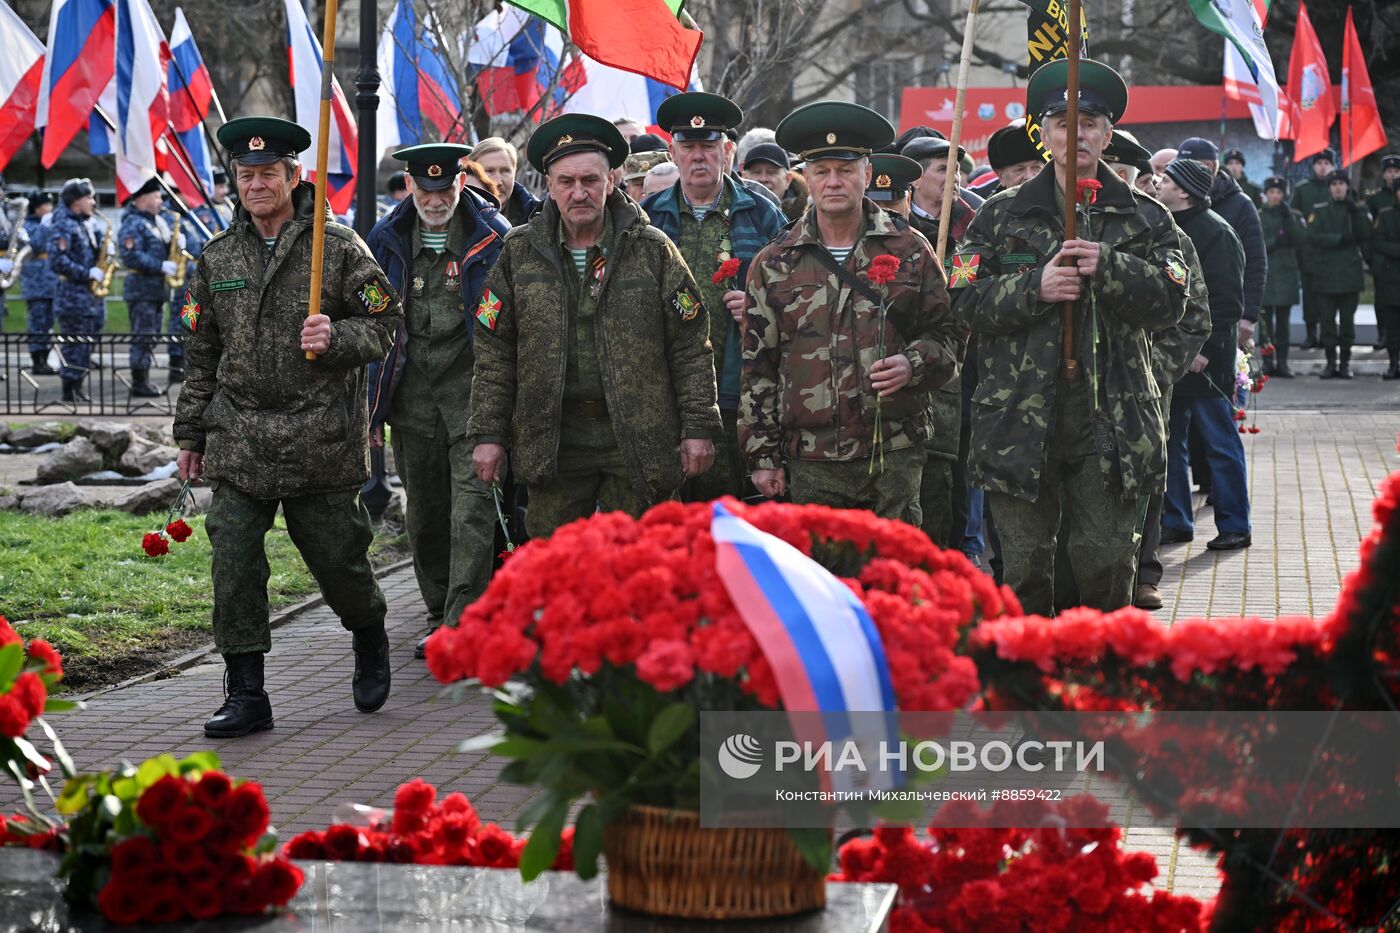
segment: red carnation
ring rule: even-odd
[[[398,787],[395,795],[393,819],[393,829],[395,833],[404,834],[415,831],[422,826],[424,818],[436,800],[436,788],[419,777]]]
[[[1252,425],[1247,429],[1249,434],[1256,434],[1261,432],[1261,428],[1256,425]]]
[[[695,665],[694,656],[688,644],[675,640],[658,640],[651,643],[637,659],[635,666],[638,677],[661,693],[673,691],[691,682],[695,676]]]
[[[473,864],[480,867],[507,868],[516,867],[518,859],[515,849],[515,839],[511,834],[494,823],[489,823],[481,828],[472,845],[474,855]]]
[[[14,643],[22,643],[22,639],[14,630],[3,616],[0,616],[0,647]]]
[[[1095,203],[1098,191],[1102,188],[1102,183],[1095,179],[1089,178],[1077,180],[1076,188],[1077,192],[1077,199],[1080,203],[1089,204]]]
[[[153,840],[145,836],[133,836],[113,846],[110,852],[111,867],[114,877],[125,878],[148,871],[156,861],[159,853]]]
[[[175,813],[176,809],[189,800],[190,790],[188,783],[182,779],[166,774],[143,792],[137,803],[136,811],[139,818],[149,826],[160,828]]]
[[[193,529],[182,519],[179,519],[167,525],[165,531],[176,543],[183,542],[189,538],[193,533]]]
[[[39,675],[31,671],[20,674],[11,688],[10,694],[28,714],[31,719],[43,714],[47,693],[44,684]]]
[[[278,906],[284,905],[290,901],[300,887],[304,879],[304,874],[301,869],[282,859],[273,859],[266,862],[259,867],[254,883],[255,896],[265,903]]]
[[[248,781],[235,788],[228,796],[224,812],[225,820],[235,836],[249,844],[255,842],[266,830],[269,823],[270,814],[260,783],[253,781]]]
[[[168,819],[162,829],[173,840],[184,843],[193,843],[204,839],[214,826],[214,818],[203,808],[191,804],[179,807]]]
[[[0,695],[0,735],[10,738],[18,738],[23,736],[27,730],[31,719],[23,704],[11,693]]]
[[[357,828],[343,824],[335,824],[326,830],[323,837],[326,858],[335,861],[354,861],[359,853],[360,845],[360,833]]]
[[[63,673],[60,654],[54,649],[50,643],[41,638],[36,638],[29,644],[29,657],[43,664],[45,668],[45,673],[61,678]]]
[[[872,259],[866,273],[866,277],[874,285],[884,285],[893,281],[899,270],[901,263],[899,258],[890,254],[881,254]]]
[[[225,803],[233,788],[232,780],[224,773],[216,771],[210,771],[205,773],[195,786],[193,795],[196,802],[208,808],[217,810]]]
[[[223,909],[222,896],[218,887],[212,883],[198,883],[184,886],[182,899],[184,911],[197,920],[210,919],[219,915]]]
[[[129,925],[139,922],[143,917],[149,892],[142,890],[137,886],[112,880],[108,882],[98,895],[98,905],[103,915],[114,924]]]
[[[169,553],[169,541],[162,533],[154,532],[144,534],[141,545],[147,556],[156,557]]]
[[[741,261],[736,258],[730,258],[722,262],[718,267],[712,277],[712,283],[717,284],[722,284],[727,280],[737,275],[741,265]]]
[[[1247,417],[1247,412],[1242,409],[1235,409],[1233,415],[1234,420],[1239,421],[1244,421]]]
[[[327,855],[324,840],[324,834],[317,831],[307,831],[296,836],[288,842],[284,848],[284,854],[289,858],[297,859],[316,860],[326,859]]]

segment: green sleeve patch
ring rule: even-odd
[[[193,297],[188,288],[185,293],[184,300],[180,312],[181,324],[192,333],[196,332],[202,311],[200,304]]]
[[[376,278],[364,283],[357,295],[368,313],[372,315],[381,313],[388,309],[392,301],[391,293],[385,284]]]
[[[479,303],[475,316],[477,321],[489,330],[494,331],[502,306],[501,299],[488,288]]]
[[[688,283],[680,286],[671,294],[669,301],[682,322],[689,322],[697,318],[703,307],[700,297]]]

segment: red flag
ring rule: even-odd
[[[1330,127],[1337,117],[1325,55],[1307,14],[1305,4],[1300,0],[1294,41],[1290,58],[1288,92],[1290,116],[1288,132],[1295,141],[1294,161],[1299,161],[1328,147]]]
[[[1341,165],[1346,166],[1385,146],[1387,139],[1375,99],[1374,91],[1354,24],[1352,9],[1349,5],[1347,12],[1344,37],[1341,100],[1342,109],[1341,126]]]

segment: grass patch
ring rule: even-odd
[[[116,682],[155,669],[175,655],[210,641],[213,593],[210,577],[210,543],[204,532],[204,516],[188,519],[196,534],[158,559],[147,558],[140,547],[141,536],[152,529],[156,519],[109,511],[83,511],[58,519],[0,511],[0,611],[25,638],[45,637],[64,655],[68,689],[81,691]],[[291,541],[280,516],[266,540],[270,570],[269,597],[273,611],[299,601],[316,591],[315,584]],[[406,541],[401,536],[377,538],[370,554],[377,567],[393,562],[406,554]]]

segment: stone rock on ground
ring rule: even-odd
[[[175,461],[179,452],[177,448],[154,443],[141,434],[137,433],[132,435],[130,445],[117,461],[116,470],[128,476],[142,476],[157,468]]]
[[[128,425],[134,434],[141,436],[154,443],[166,446],[173,446],[174,440],[170,427],[144,423]]]
[[[10,511],[18,509],[20,505],[20,498],[16,495],[4,495],[0,497],[0,511]]]
[[[78,423],[76,427],[77,435],[91,440],[110,462],[114,463],[128,447],[135,429],[132,424],[91,420]]]
[[[135,515],[143,515],[168,511],[181,487],[181,482],[175,478],[160,481],[148,483],[125,492],[110,501],[108,507]]]
[[[20,493],[20,507],[24,512],[52,517],[58,517],[92,505],[92,500],[84,491],[70,482],[38,487]]]
[[[39,464],[37,470],[37,479],[42,483],[56,483],[79,478],[103,468],[103,454],[92,441],[83,437],[77,437],[46,456]]]
[[[36,447],[47,443],[58,442],[62,437],[62,425],[58,422],[43,422],[23,426],[10,431],[6,442],[16,447]]]

